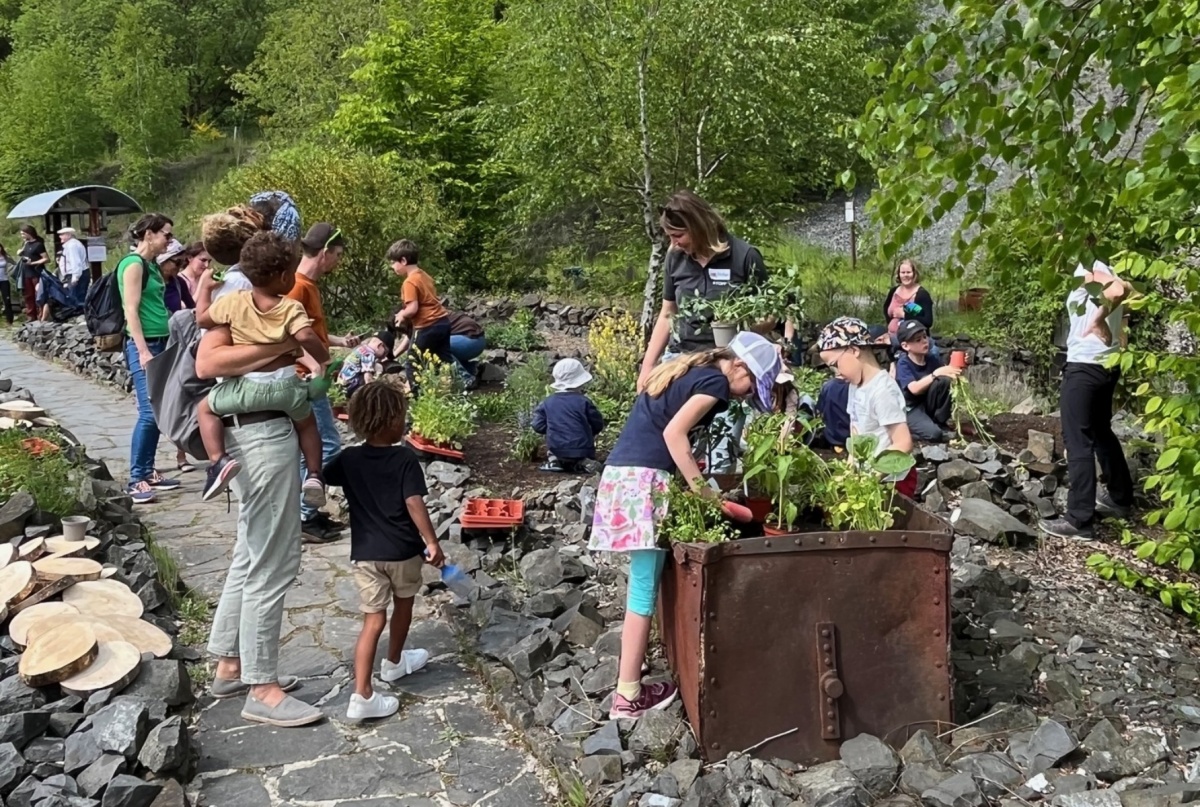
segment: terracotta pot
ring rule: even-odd
[[[950,360],[950,366],[959,369],[966,369],[969,363],[968,360],[968,355],[966,351],[959,350],[951,351]]]
[[[791,534],[792,530],[790,527],[782,529],[769,524],[764,524],[763,527],[764,535],[769,536],[781,536]]]
[[[758,523],[765,522],[770,515],[773,509],[772,503],[769,498],[761,497],[746,497],[745,504],[751,511],[753,520]]]

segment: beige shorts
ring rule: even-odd
[[[374,613],[385,612],[391,604],[393,598],[404,599],[415,597],[423,583],[422,570],[425,561],[420,555],[404,561],[369,561],[353,562],[354,576],[360,595],[360,610],[364,613]]]

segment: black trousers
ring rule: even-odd
[[[11,283],[8,279],[0,282],[0,298],[3,302],[3,309],[4,317],[10,326],[14,320],[14,313],[12,308],[11,295]]]
[[[1096,463],[1098,459],[1111,498],[1119,505],[1130,506],[1133,502],[1133,483],[1122,447],[1111,426],[1113,398],[1120,371],[1106,369],[1098,365],[1068,362],[1063,373],[1060,401],[1062,431],[1068,462],[1069,488],[1067,518],[1070,523],[1081,528],[1090,525],[1094,519],[1096,491]]]
[[[951,393],[951,379],[944,377],[937,377],[916,404],[907,414],[907,421],[911,435],[916,440],[927,442],[940,442],[944,431],[952,416],[953,403]]]

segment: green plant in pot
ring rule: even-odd
[[[892,449],[877,453],[878,439],[875,435],[852,435],[847,444],[848,456],[846,460],[830,463],[830,474],[818,493],[818,499],[828,525],[833,530],[870,531],[885,531],[894,524],[896,489],[890,479],[900,478],[915,465],[915,459],[908,453]]]
[[[678,316],[684,319],[704,321],[711,328],[716,346],[726,347],[743,324],[750,316],[754,291],[751,286],[744,285],[723,296],[710,300],[699,294],[684,299],[680,305]]]
[[[804,443],[804,431],[794,428],[795,420],[784,413],[755,418],[747,428],[744,439],[748,448],[743,456],[743,481],[748,490],[751,485],[771,500],[771,513],[765,526],[775,532],[787,532],[795,527],[802,512],[813,507],[817,502],[817,497],[828,477],[828,470],[823,460]]]
[[[655,497],[657,506],[665,499],[667,512],[659,528],[663,537],[668,541],[676,541],[686,543],[720,543],[737,538],[737,532],[722,514],[721,505],[717,499],[700,496],[673,477],[670,481],[666,492]]]

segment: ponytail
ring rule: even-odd
[[[695,367],[713,366],[722,360],[736,360],[736,356],[729,348],[717,348],[712,350],[684,355],[678,358],[660,365],[653,370],[647,381],[645,391],[652,398],[659,398],[672,383],[680,378],[689,370]]]

